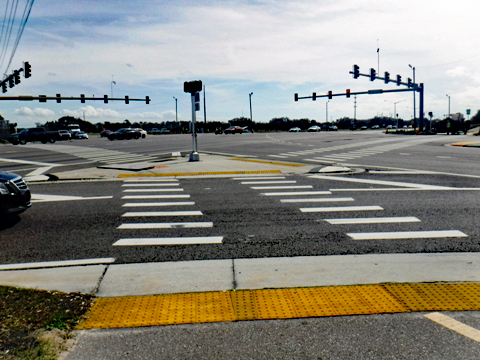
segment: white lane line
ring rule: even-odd
[[[312,178],[326,180],[332,180],[348,182],[367,184],[383,185],[390,186],[402,187],[415,188],[419,188],[444,189],[448,187],[440,186],[423,184],[400,182],[388,181],[365,179],[350,178],[340,177],[335,177],[319,175],[314,175],[309,177]]]
[[[105,264],[109,264],[115,262],[115,258],[100,258],[96,259],[86,259],[78,260],[58,261],[48,262],[26,263],[16,264],[0,265],[0,270],[14,270],[27,269],[50,268],[72,266],[94,265]]]
[[[142,203],[138,202],[140,203],[127,203],[123,204],[123,207],[149,207],[162,206],[188,206],[195,205],[195,202],[152,202]]]
[[[125,192],[131,192],[129,193],[138,192],[181,192],[185,190],[183,188],[179,189],[165,188],[167,189],[126,189],[122,191]]]
[[[332,219],[325,219],[323,220],[333,225],[344,224],[371,224],[394,223],[416,222],[420,222],[419,218],[413,217],[376,217],[374,218],[354,218]]]
[[[343,197],[339,198],[318,198],[298,199],[281,199],[280,201],[283,203],[295,203],[316,202],[343,202],[354,201],[354,198],[348,197]]]
[[[263,176],[257,176],[253,177],[250,176],[246,177],[236,177],[231,179],[234,180],[273,180],[278,180],[285,179],[285,177],[283,176],[271,176],[267,177]]]
[[[5,162],[17,163],[22,164],[26,164],[35,165],[43,167],[47,167],[62,166],[62,164],[57,164],[49,163],[39,162],[24,160],[15,159],[7,158],[0,158],[0,161]]]
[[[50,166],[46,167],[41,167],[25,175],[24,178],[32,177],[44,174],[45,172],[50,170],[52,167],[53,166]]]
[[[300,211],[305,212],[336,212],[357,211],[370,211],[383,210],[383,208],[379,206],[352,206],[350,207],[330,207],[300,208]]]
[[[373,174],[399,174],[412,175],[431,174],[431,172],[425,171],[418,171],[414,170],[410,171],[405,171],[385,170],[369,170],[368,173]]]
[[[153,179],[149,179],[131,178],[129,179],[125,179],[124,182],[165,182],[178,181],[177,179],[171,178]]]
[[[480,342],[480,330],[474,329],[476,328],[471,327],[441,313],[436,312],[430,314],[424,315],[426,318],[462,335],[477,342]]]
[[[123,184],[122,187],[143,187],[154,186],[158,186],[161,184],[155,183],[129,183],[127,184]],[[181,184],[179,183],[162,183],[161,186],[178,186]]]
[[[68,201],[89,200],[93,200],[110,199],[114,196],[110,196],[88,197],[71,196],[57,195],[35,194],[31,194],[31,201],[36,203],[39,202],[51,202]]]
[[[268,155],[269,157],[282,158],[288,158],[288,156],[276,155]]]
[[[293,184],[297,182],[294,180],[280,180],[278,181],[245,181],[241,182],[241,184],[250,185],[272,184]]]
[[[166,238],[143,238],[125,239],[121,239],[113,244],[113,246],[160,246],[183,245],[206,244],[221,244],[223,240],[223,237],[219,236],[218,237],[213,236],[209,237],[188,237]]]
[[[443,231],[416,231],[394,232],[387,232],[365,233],[347,233],[347,235],[351,237],[355,240],[383,240],[404,239],[427,238],[462,238],[469,237],[465,234],[457,230],[447,230]]]
[[[256,190],[272,190],[291,189],[310,189],[314,187],[310,185],[296,185],[294,186],[265,186],[251,187],[251,189]]]
[[[190,195],[183,194],[179,195],[170,195],[166,194],[168,195],[131,195],[123,196],[121,199],[131,200],[136,199],[140,200],[143,199],[162,199],[181,198],[190,198]]]
[[[441,187],[436,188],[351,188],[329,189],[329,191],[334,192],[360,192],[381,191],[457,191],[455,190],[469,191],[480,190],[480,188],[459,188]]]
[[[451,159],[453,157],[447,156],[437,156],[437,158],[447,159]]]
[[[305,191],[303,192],[275,192],[261,193],[261,195],[268,196],[301,196],[320,195],[331,195],[331,191]]]
[[[123,230],[142,229],[159,229],[182,228],[209,228],[213,227],[213,222],[183,222],[181,223],[128,223],[120,225],[117,229]]]
[[[410,156],[410,154],[408,153],[399,153],[399,155],[406,156]]]
[[[156,211],[157,212],[153,211],[149,212],[128,212],[122,215],[122,217],[147,217],[178,216],[201,216],[204,214],[200,211]]]
[[[335,163],[335,161],[323,159],[303,159],[304,161],[315,162],[323,163],[326,162],[331,163]]]

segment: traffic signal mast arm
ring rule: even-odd
[[[405,89],[393,89],[389,90],[377,89],[365,91],[355,92],[350,92],[334,94],[333,93],[329,94],[328,93],[324,95],[318,95],[314,92],[312,96],[309,96],[299,97],[298,94],[295,94],[295,101],[297,101],[301,99],[311,99],[315,100],[317,98],[329,97],[338,96],[347,96],[348,94],[352,95],[371,94],[387,93],[392,92],[398,92],[415,91],[415,89],[407,88]]]
[[[62,97],[59,93],[55,96],[48,96],[44,95],[34,96],[29,95],[9,96],[0,96],[0,100],[9,100],[30,101],[37,100],[40,102],[47,102],[47,100],[56,100],[58,104],[63,100],[80,100],[83,104],[86,100],[91,101],[103,100],[105,104],[109,101],[123,101],[127,104],[131,101],[145,101],[148,105],[150,102],[150,98],[147,96],[141,99],[133,99],[126,96],[123,98],[109,98],[107,94],[102,97],[85,97],[83,94],[79,97]]]
[[[363,74],[359,72],[359,69],[357,65],[356,69],[354,64],[354,70],[349,72],[351,74],[356,78],[360,76],[367,77],[372,81],[377,79],[382,80],[386,83],[390,83],[391,82],[396,83],[399,87],[399,85],[403,85],[409,87],[413,87],[413,88],[418,90],[418,84],[412,82],[410,78],[409,78],[407,82],[402,82],[397,79],[401,78],[398,74],[396,79],[395,77],[394,79],[390,78],[390,74],[387,72],[385,72],[386,77],[383,77],[377,76],[375,71],[372,67],[369,74]]]

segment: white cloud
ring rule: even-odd
[[[25,107],[23,107],[19,109],[16,109],[14,113],[17,115],[21,116],[36,117],[41,117],[46,118],[46,117],[50,118],[54,116],[55,116],[55,114],[52,110],[43,108],[38,108],[32,109]]]
[[[446,71],[446,75],[449,77],[460,77],[468,75],[468,71],[467,67],[463,66],[459,66],[457,67]]]

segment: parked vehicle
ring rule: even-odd
[[[18,214],[28,209],[31,205],[30,198],[31,200],[31,193],[26,183],[20,175],[0,170],[0,214]]]
[[[108,137],[109,134],[113,132],[110,130],[103,130],[100,132],[100,136],[103,137]]]
[[[368,128],[368,127],[364,125],[364,126],[361,127],[360,130],[367,130]]]
[[[379,125],[374,125],[370,128],[373,129],[379,129]]]
[[[218,134],[223,134],[223,131],[221,127],[217,127],[215,130],[215,134],[217,135]]]
[[[24,145],[28,142],[34,142],[38,141],[44,143],[48,142],[53,143],[58,139],[59,135],[59,131],[46,131],[46,129],[42,127],[35,128],[28,128],[24,129],[18,133],[11,134],[10,142],[15,145],[20,144]]]
[[[230,127],[224,130],[224,134],[234,134],[239,133],[240,135],[243,131],[243,128],[239,126],[230,126]]]
[[[87,139],[89,138],[87,133],[80,131],[82,132],[76,132],[72,134],[73,138],[76,139]]]
[[[108,139],[112,141],[116,139],[119,140],[128,139],[126,140],[133,139],[139,139],[141,135],[139,132],[133,129],[126,128],[122,128],[108,135]]]
[[[310,132],[317,132],[321,131],[321,128],[319,126],[315,125],[310,127],[309,127],[307,131]]]
[[[290,129],[289,128],[289,132],[299,132],[302,130],[298,127],[294,127]]]
[[[71,134],[73,134],[77,132],[80,132],[81,130],[79,124],[68,124],[68,129]]]
[[[160,134],[170,134],[170,130],[166,128],[162,128],[160,131]]]
[[[334,125],[332,125],[328,127],[328,131],[338,131],[338,127]]]
[[[253,129],[252,131],[249,127],[248,129],[248,126],[246,126],[242,128],[242,133],[253,133]]]

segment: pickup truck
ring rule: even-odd
[[[46,131],[46,129],[42,127],[35,128],[28,128],[24,129],[18,133],[11,134],[10,142],[14,145],[20,144],[24,145],[28,142],[37,142],[48,143],[46,142],[54,143],[59,137],[58,131]]]

